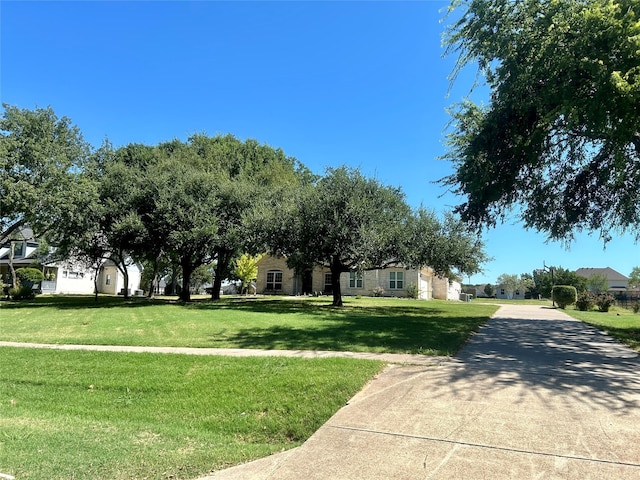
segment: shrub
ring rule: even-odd
[[[615,299],[610,293],[604,293],[597,296],[594,303],[598,306],[599,311],[604,312],[608,312],[610,307],[615,304]]]
[[[385,291],[383,287],[379,286],[376,286],[372,291],[374,297],[381,297],[383,296]]]
[[[16,275],[19,280],[21,285],[30,287],[41,282],[44,278],[44,274],[40,270],[33,268],[20,268],[16,270]]]
[[[14,289],[14,288],[9,289],[9,295],[12,300],[29,300],[35,298],[35,293],[31,286],[22,285],[19,287]]]
[[[407,297],[413,299],[418,299],[419,297],[419,289],[417,285],[413,283],[412,283],[407,286],[406,292],[407,290]]]
[[[585,291],[580,293],[577,297],[576,304],[577,309],[581,311],[591,311],[595,304],[595,299],[592,293],[587,291]]]
[[[636,302],[632,305],[632,309],[635,314],[639,313],[640,311],[640,302]]]
[[[557,303],[560,308],[565,309],[569,305],[576,303],[577,299],[577,291],[574,286],[564,285],[555,285],[552,290],[552,299]]]

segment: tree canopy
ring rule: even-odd
[[[316,176],[294,158],[277,149],[250,139],[242,141],[231,135],[193,135],[185,141],[175,140],[152,146],[136,144],[115,148],[107,141],[94,152],[67,118],[58,119],[51,109],[30,111],[5,106],[4,118],[0,121],[0,173],[0,238],[25,225],[36,227],[36,235],[57,247],[57,255],[76,259],[95,269],[94,281],[106,258],[116,263],[128,287],[128,267],[134,260],[153,270],[145,279],[151,285],[161,270],[172,272],[172,288],[181,276],[180,299],[189,302],[193,275],[214,269],[213,298],[219,295],[221,280],[233,277],[234,260],[269,252],[286,254],[290,265],[300,272],[319,264],[331,268],[335,306],[341,304],[340,273],[391,266],[430,267],[439,275],[450,277],[477,272],[486,259],[480,237],[467,231],[459,218],[447,213],[441,219],[433,212],[409,207],[400,188],[387,186],[349,167],[329,168],[323,176]],[[253,270],[248,269],[244,281],[253,279]]]
[[[318,264],[326,266],[331,270],[333,306],[341,306],[340,274],[346,272],[383,268],[393,265],[419,268],[430,266],[439,274],[451,277],[455,272],[471,274],[480,270],[480,266],[486,259],[482,243],[477,236],[469,234],[455,218],[447,215],[442,223],[434,213],[421,209],[415,212],[407,205],[402,190],[381,184],[378,180],[364,176],[359,170],[343,166],[338,168],[329,168],[324,176],[300,190],[297,198],[284,210],[279,212],[280,220],[271,222],[277,231],[270,236],[274,240],[270,249],[287,256],[289,265],[301,272]]]
[[[3,104],[4,111],[0,123],[0,239],[5,239],[12,233],[28,225],[37,234],[42,234],[54,225],[64,222],[75,210],[75,206],[80,194],[77,179],[90,153],[90,147],[84,140],[78,128],[66,117],[58,118],[50,107],[30,110]]]
[[[467,65],[476,63],[491,92],[489,105],[479,106],[468,99],[452,109],[452,131],[448,136],[448,149],[445,158],[453,162],[455,173],[443,179],[443,183],[467,199],[455,209],[464,220],[477,227],[495,224],[516,208],[525,225],[547,233],[549,238],[571,240],[576,230],[597,231],[606,241],[615,230],[640,232],[640,155],[640,4],[635,0],[452,0],[451,9],[460,14],[444,36],[447,52],[459,55],[454,77]]]

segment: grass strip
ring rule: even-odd
[[[20,479],[134,479],[187,479],[299,445],[350,399],[383,365],[378,362],[345,359],[243,358],[92,352],[75,352],[0,348],[0,471]]]
[[[567,308],[566,313],[579,320],[595,327],[638,352],[640,352],[640,316],[627,309],[614,307],[609,312],[589,311],[581,311]]]

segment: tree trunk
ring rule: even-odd
[[[99,274],[101,267],[100,263],[94,270],[94,302],[98,303],[98,282]]]
[[[124,283],[123,296],[125,300],[129,298],[129,288],[128,290],[129,282],[129,276],[125,257],[123,255],[119,254],[117,257],[116,265],[118,269],[122,274]]]
[[[15,289],[17,288],[17,279],[15,269],[13,263],[14,256],[15,252],[15,242],[11,241],[10,245],[9,264],[9,269],[11,274],[12,282],[12,288]]]
[[[184,258],[181,262],[182,270],[182,286],[179,297],[181,301],[187,302],[191,302],[190,293],[190,286],[191,278],[194,267],[191,263],[188,258]]]
[[[220,292],[222,280],[227,276],[228,270],[229,265],[231,260],[231,255],[224,253],[218,253],[218,261],[216,266],[212,289],[212,300],[220,300]]]
[[[155,289],[158,280],[157,276],[158,278],[159,262],[157,258],[153,263],[153,273],[150,280],[149,290],[147,295],[150,300],[154,297]]]
[[[331,274],[333,301],[332,305],[338,307],[344,306],[343,305],[341,294],[340,282],[340,278],[342,271],[342,265],[337,256],[334,256],[330,268]]]

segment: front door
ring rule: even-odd
[[[305,295],[311,294],[313,293],[312,280],[312,272],[313,271],[309,270],[302,273],[302,294]]]

